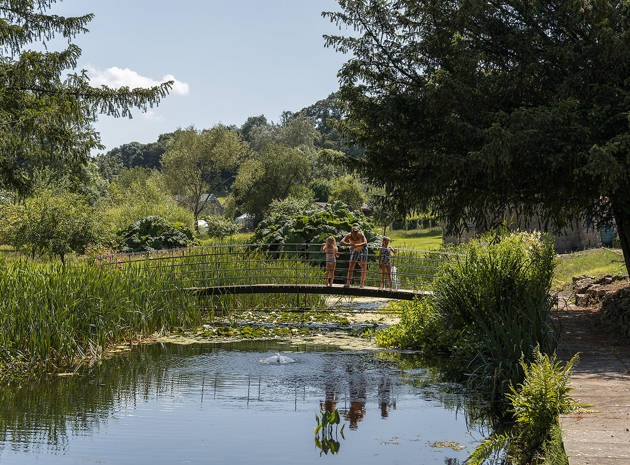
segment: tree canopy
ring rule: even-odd
[[[326,36],[327,45],[352,56],[340,71],[340,97],[349,111],[345,132],[366,149],[360,164],[368,179],[387,188],[404,208],[411,206],[439,214],[454,229],[464,227],[469,220],[482,227],[490,227],[503,220],[506,209],[525,217],[538,216],[559,229],[574,218],[589,218],[601,225],[615,220],[628,266],[630,270],[630,3],[623,0],[551,0],[543,2],[461,0],[442,2],[423,0],[339,0],[341,10],[323,15],[354,33]]]
[[[246,145],[242,142],[238,133],[224,126],[217,126],[209,130],[201,132],[191,129],[179,133],[169,145],[162,159],[164,177],[167,185],[180,203],[186,206],[192,212],[195,219],[195,228],[198,232],[197,223],[199,216],[207,206],[211,194],[220,189],[226,180],[225,172],[234,170],[247,151]]]
[[[91,126],[99,113],[117,117],[130,117],[132,107],[144,110],[156,104],[167,94],[173,82],[167,82],[151,88],[130,89],[124,86],[118,89],[91,87],[85,71],[74,71],[82,50],[72,41],[77,35],[87,32],[87,25],[94,18],[91,14],[75,17],[64,17],[48,13],[58,0],[0,0],[0,184],[24,194],[29,192],[33,171],[55,161],[71,166],[84,163],[93,148],[100,146],[99,134]],[[56,38],[63,38],[67,43],[66,48],[56,51],[34,51],[29,48],[34,44],[45,44]]]

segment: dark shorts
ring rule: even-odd
[[[368,259],[368,249],[369,248],[365,247],[363,249],[359,251],[355,250],[351,250],[350,253],[350,262],[356,261],[362,263],[367,263]]]

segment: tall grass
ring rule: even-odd
[[[377,340],[384,345],[410,347],[422,350],[427,356],[441,355],[448,360],[450,372],[466,380],[472,387],[486,391],[490,401],[502,401],[511,382],[520,382],[524,375],[520,359],[523,354],[529,362],[537,345],[547,354],[555,350],[556,340],[550,318],[555,301],[550,292],[553,273],[553,244],[536,234],[521,233],[501,237],[488,236],[468,244],[463,248],[464,256],[455,256],[445,263],[434,284],[434,296],[425,303],[416,303],[410,308],[403,308],[407,313],[401,325],[377,335]]]
[[[157,332],[168,332],[178,328],[196,328],[209,312],[261,308],[311,307],[322,304],[322,297],[279,294],[240,296],[209,297],[202,300],[188,288],[227,284],[286,282],[286,272],[276,258],[260,252],[222,246],[206,249],[190,249],[143,254],[116,255],[73,261],[64,264],[0,260],[0,380],[25,371],[37,372],[67,369],[86,359],[97,357],[113,345]],[[321,270],[307,266],[293,277],[297,282],[311,282],[324,277]]]
[[[167,331],[177,327],[197,325],[201,320],[201,314],[192,295],[178,291],[174,282],[175,276],[158,267],[146,264],[118,267],[97,265],[90,261],[78,261],[65,264],[37,264],[21,262],[8,263],[0,261],[0,288],[2,305],[0,309],[0,347],[4,364],[17,359],[24,361],[29,367],[53,370],[71,366],[80,359],[98,356],[111,345],[158,331]]]

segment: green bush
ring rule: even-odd
[[[511,382],[521,382],[524,374],[519,363],[522,354],[531,355],[536,345],[549,354],[555,349],[556,341],[550,319],[555,300],[550,293],[553,270],[553,243],[537,234],[519,233],[505,236],[488,236],[465,245],[459,250],[464,254],[445,262],[433,286],[434,295],[423,303],[414,303],[415,309],[406,311],[401,324],[377,336],[378,340],[394,346],[418,349],[430,356],[446,352],[450,371],[464,377],[473,388],[488,390],[490,401],[502,400]]]
[[[348,175],[334,181],[332,187],[332,191],[329,196],[329,200],[343,202],[355,210],[359,210],[366,199],[366,197],[358,181],[355,177]]]
[[[57,256],[63,261],[66,255],[73,252],[81,254],[89,244],[97,241],[97,232],[93,210],[83,196],[65,191],[58,191],[51,189],[41,189],[34,193],[33,197],[28,198],[21,203],[6,203],[0,207],[0,242],[28,252],[32,257],[46,255]]]
[[[297,214],[289,208],[283,209],[277,208],[278,213],[267,217],[257,226],[253,240],[264,244],[279,243],[293,243],[322,244],[328,236],[333,235],[339,242],[351,229],[353,224],[358,224],[370,245],[379,246],[380,236],[375,232],[373,224],[363,213],[349,209],[347,205],[341,202],[334,202],[321,209],[311,207]]]
[[[561,440],[558,436],[558,425],[559,415],[569,413],[582,407],[568,395],[570,391],[569,382],[573,368],[579,359],[577,355],[564,365],[556,360],[556,355],[549,356],[541,353],[537,346],[532,353],[532,362],[528,364],[521,358],[520,364],[525,375],[524,380],[517,388],[510,386],[510,392],[506,394],[506,398],[510,403],[511,407],[509,411],[514,415],[515,424],[511,431],[506,434],[492,436],[481,444],[471,455],[468,464],[479,465],[492,454],[502,451],[511,457],[513,461],[519,464],[539,463],[546,457],[537,457],[545,451],[563,460]]]
[[[159,216],[170,222],[180,222],[191,228],[195,225],[192,213],[178,204],[170,195],[163,184],[159,173],[140,169],[132,169],[121,172],[118,181],[110,186],[108,198],[97,206],[97,214],[102,227],[103,234],[101,242],[112,246],[116,244],[117,233],[131,224],[143,218],[150,216]]]
[[[230,219],[214,215],[212,216],[208,216],[203,218],[207,225],[206,227],[207,233],[210,238],[217,238],[222,239],[235,234],[240,230],[240,226]]]
[[[414,301],[400,301],[389,305],[391,309],[401,311],[401,318],[399,323],[384,329],[375,333],[375,339],[378,344],[385,347],[395,347],[419,350],[425,353],[448,353],[452,336],[443,325],[442,317],[428,300],[418,300]]]
[[[119,248],[121,252],[137,252],[188,247],[195,244],[193,233],[187,226],[181,223],[175,223],[171,224],[161,217],[153,216],[149,216],[133,223],[128,227],[118,233],[120,245]]]

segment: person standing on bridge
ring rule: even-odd
[[[341,245],[350,247],[350,253],[349,268],[346,283],[344,287],[350,287],[355,267],[358,261],[361,264],[361,276],[360,287],[363,288],[367,270],[368,252],[366,236],[360,230],[358,224],[353,224],[351,231],[340,242]]]
[[[336,259],[339,255],[337,244],[334,236],[329,236],[326,241],[321,248],[321,252],[326,253],[326,281],[327,287],[332,287],[335,274],[336,263]]]
[[[390,238],[386,236],[382,238],[382,243],[379,249],[379,266],[381,273],[381,288],[384,289],[388,277],[389,281],[389,289],[392,290],[392,275],[391,256],[397,254],[397,249],[390,247]]]

